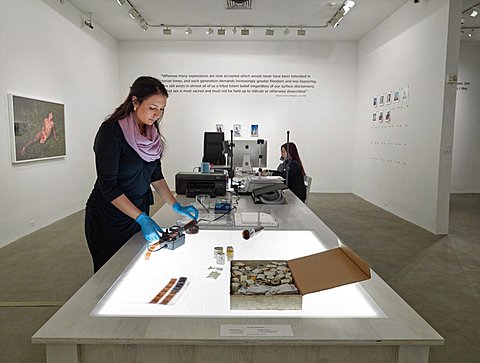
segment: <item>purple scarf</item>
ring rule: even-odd
[[[138,125],[134,118],[133,113],[130,113],[127,117],[118,121],[127,142],[137,153],[142,159],[148,162],[154,161],[160,158],[164,146],[159,133],[154,125],[146,125],[146,136],[143,136],[140,132]]]

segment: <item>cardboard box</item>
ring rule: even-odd
[[[301,310],[302,306],[302,296],[307,294],[329,289],[344,285],[369,279],[371,277],[370,268],[368,264],[348,247],[342,246],[319,253],[287,261],[287,265],[291,272],[293,277],[293,281],[299,292],[299,295],[274,295],[270,296],[258,295],[234,295],[231,288],[232,270],[230,281],[230,306],[231,310]],[[262,263],[266,264],[270,262],[269,260],[259,261],[255,261],[241,260],[247,265],[257,263]],[[233,266],[236,261],[231,261]]]

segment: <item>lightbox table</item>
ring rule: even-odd
[[[234,246],[235,259],[292,259],[339,246],[339,240],[331,230],[288,190],[289,203],[285,205],[255,205],[249,196],[240,198],[237,208],[238,212],[273,211],[279,224],[246,241],[241,238],[241,229],[218,227],[214,229],[203,227],[197,235],[187,235],[185,245],[173,251],[163,250],[153,253],[149,260],[145,260],[145,243],[140,233],[136,235],[59,310],[32,338],[32,342],[46,344],[48,362],[300,362],[312,362],[321,360],[327,362],[427,362],[430,345],[443,344],[443,339],[380,278],[373,272],[370,280],[303,296],[304,304],[302,311],[229,311],[229,263],[218,266],[213,258],[213,246]],[[172,305],[148,304],[171,278],[185,276],[189,284]],[[178,217],[165,205],[154,217],[159,225],[167,227],[176,224]],[[208,279],[209,267],[223,267],[223,271],[217,279]],[[193,200],[180,198],[182,204]]]

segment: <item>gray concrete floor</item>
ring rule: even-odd
[[[377,207],[352,194],[334,194],[312,193],[309,198],[309,207],[348,245],[369,262],[373,269],[436,330],[445,338],[445,345],[431,348],[429,362],[449,362],[476,363],[480,361],[480,194],[456,194],[451,196],[450,231],[448,236],[436,236]],[[30,337],[92,276],[92,264],[83,233],[84,212],[81,211],[20,239],[0,249],[0,363],[25,363],[46,362],[45,346],[30,344]],[[153,213],[163,205],[162,201],[156,201]]]

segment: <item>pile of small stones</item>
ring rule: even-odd
[[[291,272],[287,265],[287,261],[276,261],[257,263],[252,262],[248,264],[240,261],[232,261],[231,274],[231,290],[233,294],[241,294],[238,289],[247,288],[256,285],[277,286],[287,284],[293,284],[293,280]]]

